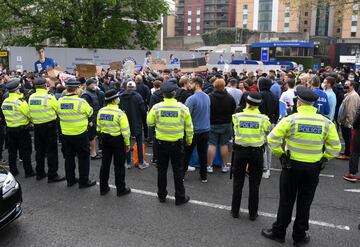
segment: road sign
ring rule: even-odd
[[[268,62],[269,60],[269,49],[267,48],[262,48],[261,51],[261,61],[264,62]]]

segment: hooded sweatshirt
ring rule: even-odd
[[[209,94],[210,100],[210,124],[212,125],[223,124],[227,124],[231,123],[232,119],[232,115],[235,113],[236,105],[234,98],[225,90],[223,91],[218,91],[216,90]]]
[[[270,79],[266,78],[260,78],[258,83],[259,85],[260,94],[262,95],[262,103],[259,107],[260,112],[268,116],[272,124],[276,124],[279,118],[279,98],[274,94],[270,91],[271,85],[272,87],[272,82]]]
[[[144,102],[140,94],[135,91],[136,90],[129,89],[124,92],[124,93],[120,95],[120,107],[126,114],[129,122],[131,134],[133,136],[137,136],[142,134],[142,128],[143,124],[142,122],[142,118],[145,113],[145,107]]]

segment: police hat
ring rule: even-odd
[[[258,92],[252,92],[247,96],[246,101],[249,105],[256,106],[260,106],[262,102],[262,97],[260,93]]]
[[[319,97],[318,95],[314,93],[311,89],[304,86],[302,85],[300,85],[296,87],[297,96],[299,100],[305,103],[310,104],[311,104],[316,101]]]
[[[97,84],[97,80],[94,78],[90,78],[86,80],[86,85],[89,86],[89,85],[95,83],[93,84]]]
[[[110,90],[108,90],[105,94],[105,101],[109,101],[114,99],[118,97],[119,97],[119,96],[116,90],[112,89]]]
[[[80,81],[77,80],[73,78],[71,78],[66,81],[65,82],[65,86],[68,87],[79,87],[80,85]]]
[[[168,81],[164,83],[163,83],[160,88],[163,94],[164,93],[170,93],[176,90],[177,88],[176,83],[175,85],[172,81]]]
[[[17,90],[20,86],[20,79],[16,78],[12,78],[14,79],[11,79],[6,83],[6,87],[10,92],[13,91]]]
[[[39,77],[35,79],[34,82],[35,85],[43,85],[47,83],[46,79],[42,77]]]

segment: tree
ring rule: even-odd
[[[165,0],[49,0],[2,0],[0,3],[0,9],[6,14],[8,18],[1,18],[0,25],[0,31],[3,35],[2,41],[2,45],[17,45],[24,46],[41,44],[48,39],[57,43],[63,43],[69,47],[100,48],[133,48],[137,46],[152,49],[156,47],[157,43],[157,36],[161,26],[160,19],[161,15],[167,15],[168,11],[168,5]]]

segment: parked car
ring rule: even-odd
[[[0,196],[1,194],[0,201],[0,230],[10,223],[16,219],[22,214],[22,210],[21,206],[22,202],[22,192],[21,187],[18,181],[14,177],[11,173],[4,168],[0,166]]]

